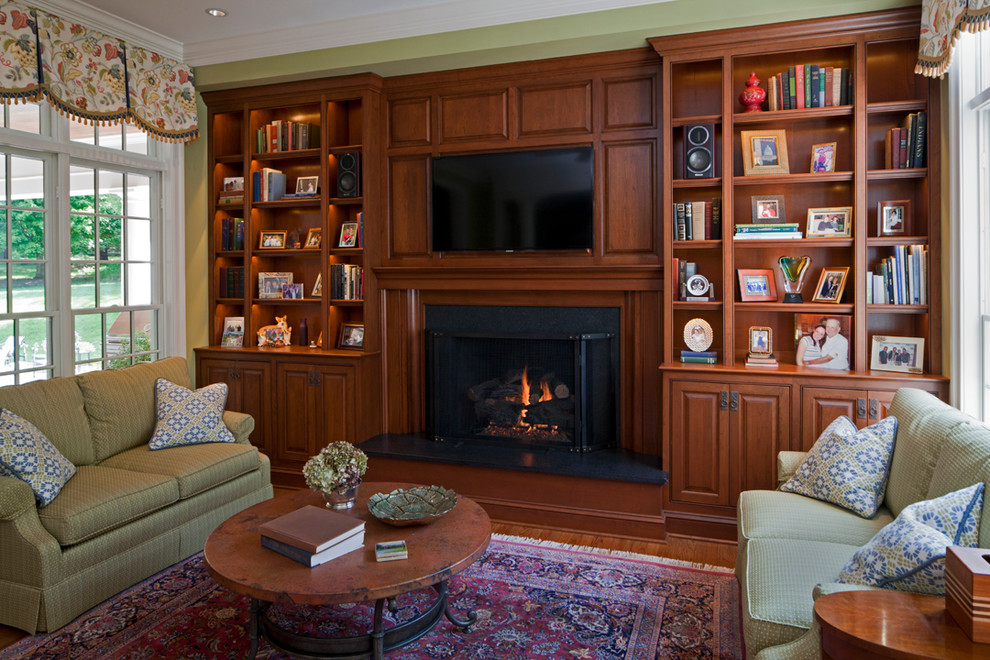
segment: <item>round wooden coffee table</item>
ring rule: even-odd
[[[344,513],[365,521],[364,548],[311,569],[260,545],[259,525],[306,505],[324,506],[321,495],[308,490],[298,491],[253,505],[220,524],[205,542],[204,561],[211,575],[224,588],[250,596],[251,658],[257,653],[260,634],[279,650],[291,654],[341,659],[382,658],[385,652],[405,645],[427,633],[444,617],[465,630],[477,617],[473,611],[464,619],[456,619],[447,604],[447,579],[465,570],[484,553],[492,537],[489,517],[477,503],[459,494],[457,505],[447,515],[426,526],[394,527],[377,520],[368,510],[367,503],[372,494],[410,487],[416,484],[371,482],[360,485],[356,505]],[[375,616],[368,635],[333,638],[311,637],[280,628],[266,616],[272,603],[327,605],[375,600]],[[394,610],[396,596],[428,587],[435,588],[439,598],[419,615],[385,631],[382,612],[386,606]],[[405,539],[409,556],[406,560],[376,562],[374,549],[377,542]]]

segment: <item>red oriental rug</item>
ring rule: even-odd
[[[496,536],[484,557],[450,582],[449,604],[457,616],[474,609],[479,619],[466,634],[444,619],[424,637],[387,655],[390,660],[479,659],[642,660],[690,658],[743,658],[738,583],[729,569],[700,570],[667,560],[640,556],[621,556],[588,548],[569,549],[528,539]],[[248,598],[223,589],[207,574],[200,553],[104,602],[55,633],[29,637],[0,652],[0,660],[15,658],[216,659],[245,657],[250,645],[247,632]],[[269,614],[279,625],[312,635],[363,634],[372,616],[371,603],[329,607],[273,606]],[[428,589],[398,598],[399,610],[389,616],[393,624],[432,602],[436,592]],[[262,641],[257,657],[281,660],[284,656]]]

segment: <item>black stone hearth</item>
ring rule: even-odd
[[[418,461],[477,466],[550,474],[662,485],[668,482],[668,473],[660,469],[658,457],[639,454],[627,450],[608,448],[589,453],[574,453],[555,451],[551,449],[533,450],[522,450],[512,447],[489,446],[462,442],[435,442],[424,434],[385,434],[376,436],[360,444],[360,448],[371,457],[384,457]]]

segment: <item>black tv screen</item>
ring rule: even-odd
[[[433,158],[432,205],[433,251],[587,250],[593,248],[593,150],[590,146],[573,148],[444,156]]]

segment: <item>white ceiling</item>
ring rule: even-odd
[[[195,66],[452,31],[664,2],[671,0],[277,0],[40,0],[31,4],[71,20],[76,20],[129,41],[150,47]],[[204,12],[210,6],[228,11],[226,18],[214,18]]]

